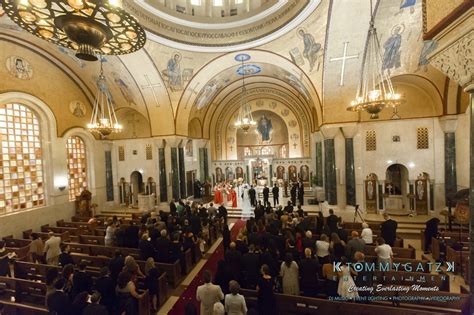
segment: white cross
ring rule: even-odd
[[[343,56],[339,57],[331,58],[330,59],[331,62],[336,61],[342,61],[342,65],[340,79],[340,84],[338,85],[343,86],[344,84],[344,76],[346,60],[349,59],[359,58],[359,54],[355,55],[352,55],[348,56],[347,53],[347,47],[349,43],[350,42],[344,42]]]
[[[158,98],[155,91],[155,87],[161,87],[161,84],[159,83],[152,84],[148,76],[148,75],[144,74],[145,78],[148,84],[146,85],[142,85],[141,88],[144,89],[151,89],[151,90],[153,94],[154,99],[156,103],[156,107],[160,107],[159,106]]]

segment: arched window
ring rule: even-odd
[[[85,143],[80,137],[76,136],[72,136],[67,139],[68,176],[69,186],[69,200],[74,201],[78,195],[80,195],[83,190],[87,188],[87,173],[86,150]]]
[[[45,198],[43,176],[42,154],[40,128],[39,122],[36,114],[23,104],[0,104],[0,139],[1,143],[0,152],[0,213],[6,213],[45,205]]]

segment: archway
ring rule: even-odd
[[[132,206],[138,206],[138,195],[143,192],[143,177],[141,173],[137,171],[131,172],[130,179],[131,201]]]
[[[409,209],[407,200],[408,190],[408,184],[409,174],[408,170],[404,165],[400,164],[391,164],[386,170],[385,183],[384,187],[386,210],[405,210]]]

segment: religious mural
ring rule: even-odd
[[[261,137],[261,141],[264,142],[271,142],[271,133],[273,128],[271,119],[269,119],[264,115],[263,114],[259,120],[258,119],[257,125],[257,129]]]
[[[400,54],[401,54],[400,50],[402,38],[401,34],[405,31],[405,27],[403,23],[393,27],[391,32],[392,36],[387,39],[383,45],[384,51],[383,59],[382,64],[382,70],[388,70],[401,67]]]
[[[193,157],[193,139],[192,141],[191,139],[187,141],[185,147],[185,153],[186,157]]]
[[[29,62],[25,59],[21,57],[17,56],[11,56],[7,58],[6,63],[6,67],[9,73],[14,77],[21,80],[28,80],[32,78],[33,76],[33,69]]]
[[[80,101],[76,100],[70,102],[69,107],[70,112],[76,117],[78,117],[80,118],[85,116],[86,114],[86,107],[84,103]]]
[[[321,44],[316,42],[314,36],[308,32],[303,28],[297,30],[298,37],[299,36],[303,42],[304,48],[302,55],[307,61],[309,65],[309,72],[312,72],[316,67],[316,71],[319,71],[321,66],[322,56],[323,52]],[[300,59],[298,54],[299,50],[295,48],[290,51],[290,56],[293,62],[298,65],[302,65],[301,59]]]
[[[191,68],[183,68],[183,70],[181,66],[182,56],[180,53],[174,52],[167,62],[166,69],[162,70],[163,77],[164,77],[167,83],[167,87],[174,92],[182,90],[184,86],[185,82],[189,81],[192,78],[194,70]]]
[[[121,95],[128,105],[133,106],[131,105],[136,106],[135,97],[129,83],[127,83],[125,77],[121,77],[117,72],[113,71],[112,73],[113,81],[119,90]]]

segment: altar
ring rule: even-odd
[[[153,209],[154,209],[155,201],[155,194],[145,195],[139,194],[138,197],[138,209],[141,211],[149,211]]]
[[[404,203],[403,196],[399,195],[390,195],[385,197],[384,196],[385,204],[385,209],[388,210],[400,210],[405,208],[404,205]]]

